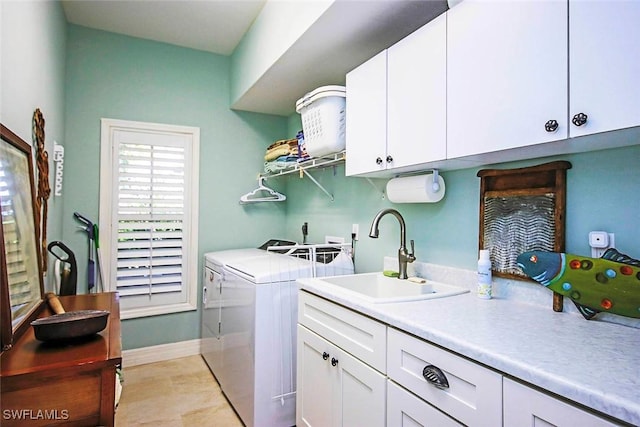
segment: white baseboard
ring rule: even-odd
[[[201,354],[201,339],[192,339],[194,340],[185,341],[127,350],[122,351],[122,364],[124,368],[151,363],[165,361],[173,359]]]

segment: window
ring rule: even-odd
[[[197,309],[197,233],[199,128],[102,119],[100,201],[100,242],[103,258],[105,288],[119,293],[123,319]]]

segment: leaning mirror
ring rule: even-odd
[[[35,195],[33,165],[31,146],[3,125],[0,124],[1,139],[0,144],[0,211],[1,215],[0,228],[0,334],[2,349],[8,349],[11,345],[28,326],[30,320],[35,314],[42,301],[43,287],[35,212]]]

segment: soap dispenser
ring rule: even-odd
[[[484,299],[492,299],[492,274],[490,256],[490,250],[480,250],[477,271],[477,297]]]

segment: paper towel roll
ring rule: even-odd
[[[434,181],[434,173],[415,176],[396,178],[392,179],[387,182],[386,191],[388,199],[394,203],[431,203],[440,201],[444,197],[445,191],[445,184],[443,178],[438,175],[439,190],[435,191],[433,187]]]

